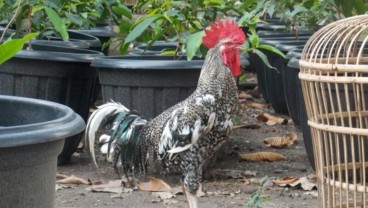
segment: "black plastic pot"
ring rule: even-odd
[[[314,159],[313,146],[311,132],[310,128],[308,124],[308,120],[305,103],[304,101],[302,89],[300,79],[297,77],[297,79],[295,79],[295,85],[297,93],[297,104],[298,110],[297,108],[298,113],[300,130],[301,130],[303,137],[304,144],[306,149],[307,155],[313,169],[315,169],[315,163]],[[287,65],[287,70],[292,72],[292,74],[298,76],[298,75],[300,71],[299,63],[300,57],[296,56],[292,58],[291,58]]]
[[[5,95],[13,95],[25,97],[37,98],[57,102],[69,106],[85,120],[87,120],[94,87],[96,83],[98,74],[97,70],[90,68],[90,63],[93,58],[103,56],[103,54],[95,51],[60,47],[33,44],[33,51],[23,50],[19,52],[11,59],[0,66],[0,94]],[[71,156],[75,151],[83,134],[76,135],[65,140],[64,148],[59,157],[59,165],[70,161]]]
[[[299,104],[300,91],[299,89],[300,85],[300,81],[298,77],[299,72],[299,68],[297,67],[289,67],[289,63],[290,59],[294,58],[298,58],[299,59],[304,46],[300,47],[298,47],[293,50],[289,51],[286,55],[286,66],[282,67],[283,72],[281,73],[283,74],[282,78],[284,89],[285,99],[287,108],[290,116],[297,128],[300,124],[299,113],[300,115]]]
[[[81,30],[68,30],[71,32],[76,32],[86,34],[98,38],[100,42],[100,47],[96,46],[95,49],[99,51],[101,51],[106,55],[108,55],[108,47],[104,48],[102,48],[104,43],[105,43],[111,38],[116,36],[116,35],[111,26],[96,26],[98,27],[93,27],[89,29]]]
[[[311,37],[310,36],[314,34],[311,32],[301,32],[297,34],[295,34],[289,31],[275,31],[266,30],[262,30],[257,32],[260,38],[264,38],[271,37],[276,38],[291,37],[295,37],[293,38],[298,39],[300,37],[307,36]]]
[[[173,56],[146,56],[133,55],[129,56],[103,57],[94,59],[90,65],[98,69],[99,73],[100,82],[102,86],[102,92],[104,103],[113,100],[121,103],[130,109],[137,111],[147,118],[152,118],[158,115],[165,110],[188,97],[196,88],[201,68],[203,64],[203,60],[197,60],[187,61],[185,56],[178,60],[173,60]]]
[[[84,122],[80,116],[75,113],[68,107],[52,102],[21,97],[9,96],[0,95],[0,156],[1,160],[0,167],[0,173],[1,177],[0,184],[0,207],[24,208],[25,207],[54,207],[57,157],[63,147],[64,139],[80,132],[85,128]]]
[[[266,90],[265,70],[264,69],[265,65],[261,59],[255,54],[250,52],[249,57],[249,61],[250,63],[248,67],[251,70],[256,72],[259,87],[262,95],[266,102],[267,101],[269,100]],[[295,35],[287,31],[268,31],[264,30],[266,31],[259,31],[258,33],[260,37],[260,41],[264,44],[270,44],[274,46],[284,41],[294,41],[298,40],[295,36]],[[311,33],[306,33],[304,32],[299,34],[298,38],[300,38],[300,40],[305,40],[310,37]],[[269,53],[271,57],[277,57],[277,55],[273,53]],[[267,41],[270,40],[270,42],[264,42]]]
[[[81,40],[86,41],[89,45],[89,49],[99,51],[101,51],[101,42],[97,37],[87,34],[75,31],[73,31],[69,30],[68,32],[70,40]]]
[[[266,66],[263,67],[264,71],[264,77],[266,85],[266,90],[267,96],[271,105],[275,111],[275,112],[285,114],[289,113],[286,102],[285,93],[283,82],[283,69],[287,62],[287,60],[278,55],[267,51],[266,54],[269,59],[271,65],[277,69],[277,70],[269,68]],[[306,42],[302,41],[294,45],[283,45],[282,43],[276,46],[279,50],[285,54],[293,48]]]
[[[88,42],[81,40],[73,40],[73,39],[66,41],[61,40],[63,39],[56,39],[44,40],[38,39],[34,39],[30,42],[38,45],[49,45],[61,47],[66,47],[84,49],[88,49],[90,45],[89,46]]]
[[[74,31],[68,30],[69,37],[69,41],[74,42],[72,41],[79,42],[83,41],[86,42],[88,45],[88,49],[99,51],[101,50],[101,44],[100,40],[96,37],[86,34]],[[47,36],[49,37],[44,37],[44,40],[54,40],[54,41],[58,40],[63,42],[61,38],[60,37],[52,36]]]
[[[288,60],[285,59],[278,55],[274,53],[269,51],[263,50],[267,57],[271,65],[277,69],[268,68],[259,57],[255,57],[254,61],[256,64],[258,84],[259,84],[262,95],[269,101],[276,113],[284,114],[288,114],[288,110],[284,91],[283,80],[283,67],[285,67]],[[301,46],[305,44],[307,40],[295,40],[295,38],[291,36],[290,40],[282,40],[278,41],[273,39],[269,40],[263,38],[260,43],[265,44],[272,45],[276,47],[285,54],[296,47]]]
[[[171,50],[176,50],[178,46],[178,43],[176,42],[172,42],[156,41],[150,46],[148,46],[148,44],[143,42],[137,43],[134,45],[133,50],[128,54],[133,55],[159,55],[166,51]]]

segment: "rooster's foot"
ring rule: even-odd
[[[203,191],[203,187],[202,184],[200,184],[196,194],[197,197],[201,197],[206,196],[206,192]]]
[[[133,188],[137,187],[138,184],[138,180],[134,179],[136,178],[130,177],[126,177],[128,178],[124,178],[123,177],[122,182],[121,184],[123,188]]]

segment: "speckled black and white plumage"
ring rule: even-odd
[[[224,65],[221,55],[221,43],[209,50],[201,72],[197,88],[192,95],[185,100],[170,108],[157,117],[140,127],[140,134],[133,138],[134,142],[139,136],[139,142],[135,143],[139,147],[131,159],[137,162],[131,161],[122,165],[125,173],[129,173],[138,170],[142,170],[147,173],[159,171],[166,172],[181,172],[183,176],[184,187],[189,193],[194,194],[197,192],[202,176],[202,167],[216,152],[229,137],[233,116],[236,109],[236,104],[238,96],[235,80],[228,66]],[[106,104],[110,109],[106,110],[104,105],[99,108],[91,117],[87,125],[87,131],[86,138],[89,147],[93,146],[94,139],[94,135],[99,125],[93,121],[102,116],[114,117],[115,118],[122,112],[126,113],[127,109],[118,105],[119,104]],[[120,154],[121,148],[118,141],[121,134],[115,134],[114,138],[111,138],[112,143],[115,144],[114,163],[118,163],[119,158],[115,154]],[[115,119],[105,118],[104,126]],[[110,130],[105,133],[111,136],[116,129],[116,124],[113,131]],[[157,168],[157,162],[162,166]],[[131,127],[126,130],[131,132]],[[133,167],[138,165],[144,167]],[[118,124],[125,121],[119,121]]]

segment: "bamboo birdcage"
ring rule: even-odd
[[[326,26],[317,31],[309,40],[304,48],[300,62],[300,71],[299,76],[301,83],[308,116],[308,124],[311,130],[317,177],[318,181],[319,207],[368,207],[368,75],[368,15],[360,15],[337,21]]]

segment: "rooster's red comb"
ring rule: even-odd
[[[245,34],[235,21],[231,21],[227,19],[223,22],[222,20],[218,19],[217,21],[217,25],[213,23],[210,23],[210,29],[206,29],[205,31],[205,35],[203,38],[203,44],[209,49],[215,46],[221,40],[225,38],[231,39],[235,43],[239,44],[240,45],[244,43],[245,39]]]

